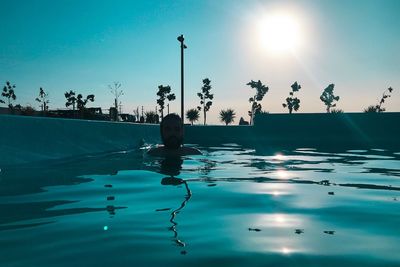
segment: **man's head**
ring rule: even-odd
[[[183,127],[182,122],[180,116],[174,113],[171,113],[164,117],[160,125],[160,132],[162,141],[166,149],[177,149],[182,146],[183,140]]]

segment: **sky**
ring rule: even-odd
[[[178,99],[170,103],[170,112],[180,113],[180,45],[176,37],[184,33],[186,46],[185,53],[185,110],[199,106],[198,95],[204,78],[210,78],[214,97],[213,104],[207,115],[207,123],[220,125],[219,114],[221,109],[232,108],[236,113],[236,124],[241,116],[248,120],[247,112],[251,106],[248,100],[256,92],[245,84],[253,80],[261,80],[269,89],[262,102],[262,109],[271,113],[288,113],[282,105],[289,94],[291,84],[296,81],[303,87],[296,94],[301,101],[299,113],[325,112],[325,107],[319,98],[323,90],[331,83],[335,84],[334,94],[341,97],[336,106],[346,112],[360,112],[369,105],[377,104],[385,89],[391,86],[394,90],[384,107],[391,112],[400,112],[400,22],[399,18],[400,0],[298,0],[294,1],[188,0],[105,1],[45,0],[30,1],[14,0],[0,0],[1,19],[0,28],[0,82],[2,86],[8,81],[16,85],[17,104],[30,105],[40,110],[39,105],[34,99],[38,96],[40,86],[49,93],[50,109],[65,108],[64,92],[73,90],[84,95],[95,94],[95,102],[87,105],[107,109],[114,104],[114,98],[108,87],[116,81],[121,83],[124,95],[120,97],[123,112],[132,114],[134,109],[144,106],[144,110],[156,110],[157,89],[159,85],[170,85]],[[268,19],[278,17],[288,19],[280,24],[274,24]],[[280,40],[275,47],[269,47],[276,40]]]

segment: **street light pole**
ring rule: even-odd
[[[185,36],[181,35],[177,37],[177,39],[181,44],[181,116],[182,126],[184,123],[184,49],[188,47],[184,44],[184,37]]]

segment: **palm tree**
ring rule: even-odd
[[[199,117],[199,110],[197,109],[188,109],[186,113],[186,117],[191,123],[193,126],[193,122],[198,121]]]
[[[233,122],[236,115],[234,110],[229,108],[230,109],[222,110],[220,112],[220,118],[221,122],[223,122],[227,125]]]

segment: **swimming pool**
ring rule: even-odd
[[[201,146],[203,155],[165,160],[147,157],[140,149],[43,162],[39,164],[22,164],[2,169],[0,173],[0,266],[214,266],[223,264],[229,266],[399,266],[400,216],[400,151],[383,149],[347,150],[331,150],[301,147],[276,150],[267,149],[261,144],[257,146],[246,146],[235,144],[225,144],[217,146]]]

